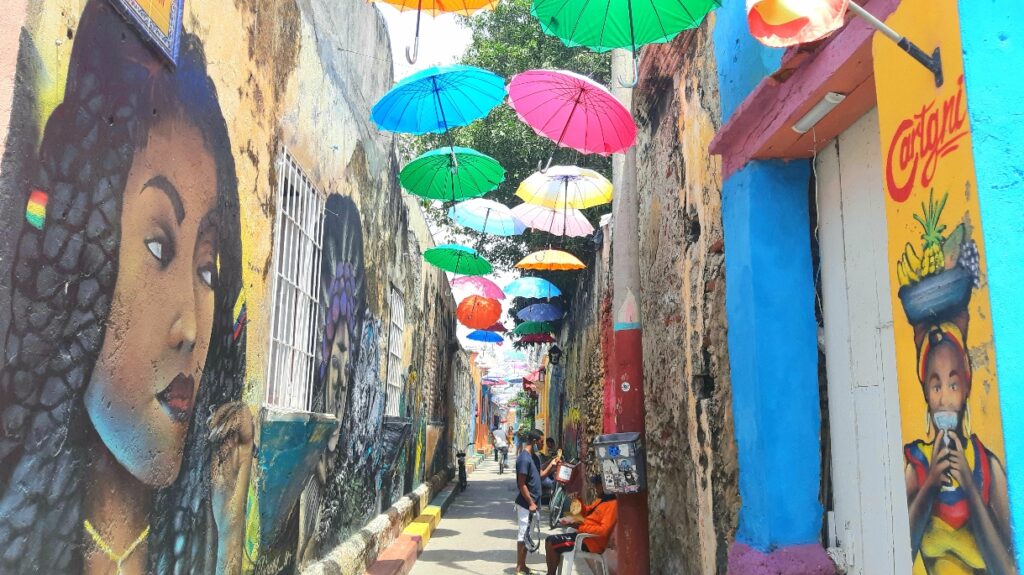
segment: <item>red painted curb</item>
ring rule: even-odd
[[[414,538],[403,534],[384,550],[366,572],[366,575],[407,575],[418,557],[419,549],[418,537]]]

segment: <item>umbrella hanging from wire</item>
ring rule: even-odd
[[[634,80],[624,86],[633,87],[638,77],[639,48],[648,44],[669,42],[682,31],[698,27],[709,12],[721,5],[720,0],[647,0],[642,2],[630,0],[534,0],[530,11],[538,20],[545,33],[560,38],[567,47],[583,46],[597,52],[604,52],[618,47],[632,50],[634,65]]]
[[[521,310],[516,314],[519,319],[525,321],[556,321],[562,319],[565,314],[564,310],[559,306],[547,303],[538,303],[528,306]]]
[[[371,111],[371,119],[381,130],[418,135],[429,133],[445,133],[448,137],[452,160],[456,170],[458,166],[450,129],[468,124],[487,115],[492,109],[504,100],[506,93],[504,79],[482,68],[460,65],[427,68],[400,81],[375,103]]]
[[[455,2],[440,0],[375,0],[381,1],[396,7],[399,11],[416,10],[417,14],[414,45],[411,52],[408,46],[405,52],[408,63],[413,65],[418,57],[418,47],[420,32],[420,25],[421,17],[424,12],[435,17],[440,14],[453,13],[468,17],[478,11],[485,9],[492,9],[497,5],[497,0],[459,0]]]
[[[457,307],[456,316],[460,323],[468,327],[475,329],[484,329],[492,324],[499,319],[502,311],[501,304],[496,300],[473,295],[464,299]]]
[[[468,293],[466,295],[477,295],[488,298],[500,300],[504,300],[506,296],[499,286],[489,279],[481,276],[467,276],[454,279],[450,282],[450,286],[455,290]]]
[[[534,277],[523,277],[515,280],[506,285],[503,290],[507,296],[511,297],[536,298],[546,298],[548,299],[560,296],[562,292],[551,282],[542,278]]]
[[[537,303],[529,306],[519,311],[516,315],[520,320],[527,321],[555,321],[563,318],[565,314],[563,309],[559,306],[547,303]]]
[[[486,329],[486,331],[490,331],[498,333],[503,333],[508,331],[506,327],[500,322],[494,322],[496,323]]]
[[[426,250],[423,254],[424,260],[439,268],[456,274],[469,275],[486,275],[493,271],[492,265],[472,248],[455,244],[443,244]]]
[[[467,339],[485,343],[500,343],[505,339],[500,335],[491,331],[483,330],[476,330],[466,335]]]
[[[520,235],[525,229],[525,225],[516,218],[508,207],[495,201],[479,198],[461,202],[449,209],[448,215],[453,221],[471,229],[484,233],[502,236]]]
[[[519,343],[529,345],[535,344],[554,343],[556,340],[550,333],[541,333],[539,334],[533,334],[521,336],[518,340]]]
[[[554,329],[553,325],[548,322],[525,322],[518,325],[511,333],[515,335],[527,335],[545,333],[551,333]]]
[[[531,204],[553,209],[583,209],[610,203],[613,197],[613,188],[611,182],[601,174],[593,170],[572,166],[552,166],[543,172],[535,172],[521,182],[516,191],[516,196]]]
[[[518,262],[515,267],[523,269],[544,270],[573,270],[584,269],[586,266],[578,258],[567,252],[549,249],[543,250],[530,254]]]
[[[445,147],[426,152],[408,163],[400,172],[399,179],[402,186],[412,194],[427,199],[446,201],[463,200],[482,196],[495,189],[505,180],[505,171],[498,161],[491,157],[472,149],[460,147]]]
[[[509,103],[515,110],[518,117],[538,134],[555,142],[556,146],[568,147],[585,154],[608,155],[626,150],[635,142],[637,130],[634,120],[623,104],[604,87],[577,73],[560,70],[528,70],[513,77],[508,87]],[[546,164],[549,168],[554,156],[553,151]]]
[[[593,226],[580,210],[571,208],[561,210],[553,209],[527,203],[523,203],[513,207],[511,212],[528,227],[555,235],[560,235],[570,237],[582,237],[591,235],[594,230]]]

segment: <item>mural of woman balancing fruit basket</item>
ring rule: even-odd
[[[913,441],[903,447],[913,555],[930,575],[990,573],[1016,573],[1012,557],[1007,480],[1003,464],[978,435],[972,433],[969,401],[973,386],[971,348],[968,342],[969,307],[972,291],[981,286],[980,259],[968,216],[949,233],[942,217],[948,194],[936,199],[933,190],[913,218],[920,227],[923,252],[921,256],[909,242],[896,266],[900,301],[912,330],[917,353],[916,374],[924,400],[926,438]]]
[[[5,215],[3,224],[21,230],[3,258],[12,258],[10,323],[3,340],[4,365],[0,374],[0,573],[236,573],[240,566],[253,431],[251,412],[240,402],[245,370],[245,333],[236,173],[227,129],[199,40],[184,33],[176,69],[168,68],[105,1],[88,1],[75,32],[62,100],[47,118],[39,145],[15,169],[23,173],[25,212]],[[19,79],[27,90],[11,124],[28,125],[43,98],[20,73],[37,69],[43,47],[26,32],[19,51]]]

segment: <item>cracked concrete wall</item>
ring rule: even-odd
[[[733,431],[726,332],[724,259],[719,158],[709,155],[708,146],[720,122],[716,71],[708,23],[666,45],[647,47],[634,99],[634,113],[639,129],[637,144],[637,182],[640,199],[640,269],[646,399],[652,573],[725,574],[728,549],[735,530],[739,505],[737,455]]]

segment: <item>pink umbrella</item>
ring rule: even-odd
[[[526,203],[511,208],[513,215],[529,227],[557,235],[572,237],[582,237],[591,235],[594,231],[593,226],[580,210],[570,208],[558,210]]]
[[[568,71],[530,70],[513,76],[509,86],[509,101],[520,119],[542,136],[549,138],[559,146],[572,148],[586,154],[594,153],[605,155],[621,152],[633,145],[638,130],[628,110],[604,87],[584,76]]]
[[[463,276],[453,280],[449,283],[453,289],[463,290],[467,295],[476,295],[491,299],[503,300],[506,296],[499,286],[492,281],[481,276]]]

